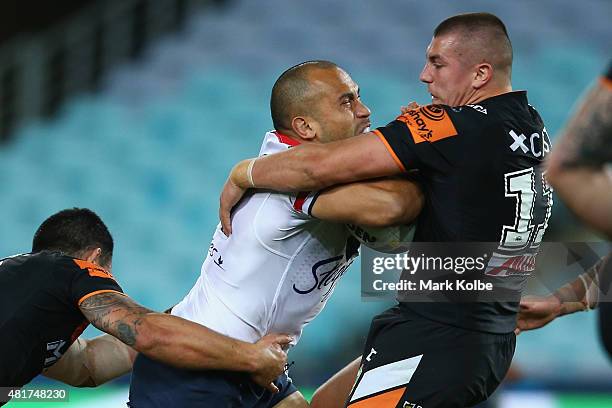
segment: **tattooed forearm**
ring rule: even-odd
[[[86,318],[97,328],[116,337],[129,346],[133,346],[137,343],[139,334],[138,328],[142,323],[142,318],[152,311],[137,304],[128,297],[117,293],[104,293],[87,298],[80,306],[80,309]]]
[[[137,332],[129,325],[125,323],[118,323],[118,338],[127,345],[132,346],[136,343],[136,338]]]
[[[579,109],[577,113],[570,121],[558,147],[563,149],[564,153],[561,163],[564,168],[587,167],[598,169],[608,162],[612,162],[612,125],[612,92],[600,85],[591,91]]]

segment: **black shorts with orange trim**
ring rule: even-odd
[[[357,381],[349,397],[347,408],[460,408],[473,406],[489,398],[507,373],[515,350],[516,338],[514,334],[495,334],[472,331],[432,321],[398,305],[373,318],[362,359],[362,364]]]

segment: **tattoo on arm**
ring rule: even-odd
[[[607,162],[612,162],[612,151],[609,147],[612,143],[612,92],[600,86],[591,91],[583,103],[578,112],[569,122],[564,139],[566,151],[562,166],[566,168],[587,167],[598,169]]]
[[[144,316],[152,311],[139,305],[127,296],[116,293],[103,293],[92,296],[81,303],[80,310],[89,321],[96,327],[101,330],[114,336],[129,346],[134,346],[138,338],[138,329],[141,324]]]

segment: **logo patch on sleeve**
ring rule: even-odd
[[[411,133],[415,143],[429,142],[433,142],[457,135],[457,131],[451,119],[441,105],[427,105],[417,109],[411,110],[406,113],[399,116],[396,120],[404,122],[409,129]]]

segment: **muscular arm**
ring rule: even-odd
[[[318,190],[332,185],[385,176],[399,174],[401,170],[393,159],[381,140],[372,132],[343,140],[325,144],[305,144],[291,148],[285,152],[258,158],[256,163],[253,167],[253,179],[257,188],[263,188],[281,191],[293,191]],[[250,184],[246,172],[248,160],[240,163],[231,175],[233,183],[242,188],[249,188]]]
[[[398,174],[402,172],[400,165],[396,162],[381,140],[372,131],[365,134],[323,145],[311,143],[294,147],[284,152],[257,158],[255,163],[251,165],[252,180],[257,188],[265,188],[280,191],[305,191],[318,190],[334,185]],[[252,187],[248,172],[252,159],[242,161],[235,166],[226,183],[220,198],[219,214],[223,230],[227,235],[231,234],[231,210],[243,195],[246,189]]]
[[[557,193],[574,213],[589,225],[612,238],[612,217],[608,216],[612,213],[612,170],[604,168],[604,163],[612,163],[612,99],[612,87],[600,82],[589,91],[576,113],[569,121],[557,144],[547,159],[547,178]]]
[[[401,178],[387,178],[353,183],[331,187],[320,194],[312,209],[312,215],[323,220],[345,223],[350,223],[364,226],[379,227],[411,223],[417,217],[422,208],[424,200],[423,195],[417,183]]]
[[[200,325],[175,316],[154,312],[141,306],[128,297],[117,293],[101,293],[88,298],[80,304],[80,309],[86,318],[97,328],[114,336],[129,346],[153,359],[181,368],[192,369],[215,369],[245,371],[253,373],[261,369],[261,365],[275,366],[278,376],[284,367],[284,353],[278,348],[266,348],[267,353],[261,353],[257,345],[242,342],[219,334]],[[291,340],[286,336],[277,336],[280,343]]]

